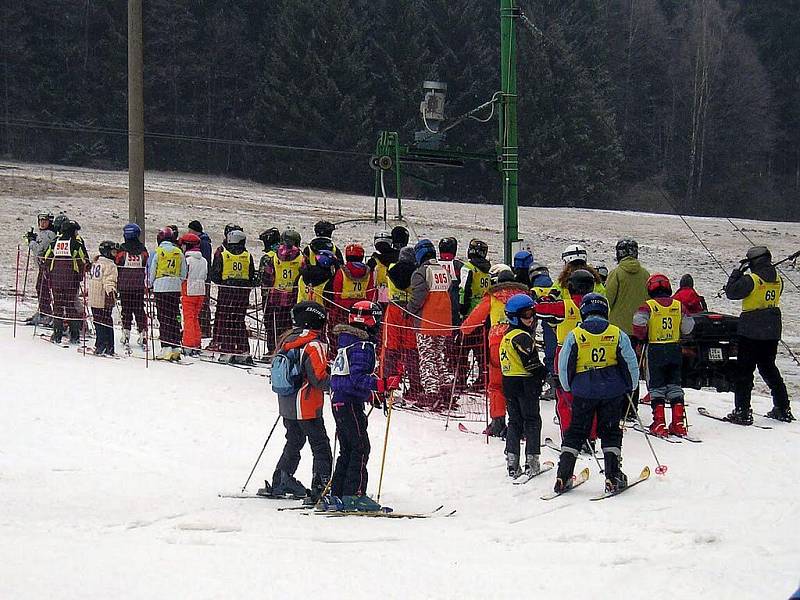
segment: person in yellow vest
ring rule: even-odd
[[[503,391],[503,382],[499,354],[500,344],[509,327],[505,311],[506,304],[512,296],[528,293],[527,286],[514,281],[514,273],[508,265],[497,263],[490,268],[492,285],[481,301],[460,326],[461,334],[465,337],[480,327],[486,327],[482,330],[488,338],[489,357],[488,362],[488,380],[489,414],[491,422],[484,433],[497,437],[506,437],[506,401]]]
[[[392,237],[389,231],[384,230],[375,234],[374,241],[375,251],[367,262],[367,265],[372,272],[377,295],[377,301],[384,312],[389,302],[389,293],[388,270],[391,265],[398,262],[399,253],[399,249],[395,249],[392,244]]]
[[[333,252],[337,260],[340,265],[344,262],[341,251],[332,241],[332,235],[336,228],[334,224],[328,221],[322,220],[315,223],[314,228],[315,237],[310,242],[303,250],[303,255],[307,264],[313,265],[319,252],[324,250]]]
[[[245,320],[250,301],[250,294],[255,282],[255,268],[252,256],[246,248],[246,237],[242,230],[234,229],[227,234],[226,243],[220,252],[213,257],[211,280],[218,285],[217,305],[215,318],[218,340],[219,362],[251,364],[249,338]]]
[[[502,375],[502,387],[506,400],[509,419],[506,437],[505,452],[509,477],[518,478],[523,472],[520,462],[520,441],[524,433],[526,457],[524,473],[532,477],[540,471],[539,457],[540,453],[542,420],[539,406],[542,387],[547,371],[541,362],[533,335],[533,328],[535,324],[534,301],[527,292],[512,296],[505,304],[504,311],[509,327],[499,345],[499,359]]]
[[[159,335],[161,350],[157,358],[161,360],[181,360],[182,326],[180,308],[182,283],[187,275],[187,264],[181,249],[174,245],[174,234],[171,228],[165,226],[157,234],[158,247],[150,256],[148,262],[148,282],[156,304],[159,326]]]
[[[266,292],[265,307],[265,326],[268,349],[272,352],[277,348],[277,341],[283,331],[291,327],[291,308],[297,303],[298,291],[297,285],[304,260],[300,246],[301,238],[297,231],[286,229],[281,236],[281,242],[275,251],[265,254],[264,267],[263,272],[272,272],[272,284]],[[262,288],[265,283],[262,279]]]
[[[670,434],[678,436],[687,436],[684,414],[684,395],[681,376],[682,353],[679,341],[682,335],[688,335],[693,330],[694,320],[685,313],[680,301],[672,298],[672,288],[669,280],[664,274],[656,273],[649,277],[646,285],[649,299],[641,305],[633,317],[633,336],[647,347],[647,380],[653,414],[653,422],[650,426],[650,430],[654,435],[663,436]],[[667,430],[665,419],[665,405],[669,401],[673,419]]]
[[[556,349],[558,345],[554,326],[542,320],[541,325],[543,340],[544,364],[548,371],[547,383],[549,387],[542,393],[542,399],[551,401],[556,399],[556,386],[554,374],[555,370],[554,361]],[[553,284],[548,267],[535,261],[529,266],[528,276],[530,284],[530,291],[535,301],[539,301],[550,296],[556,297],[558,293]]]
[[[327,307],[332,306],[332,280],[340,264],[332,251],[322,250],[317,253],[313,264],[304,263],[301,268],[298,283],[298,303],[312,301]]]
[[[636,356],[626,333],[608,322],[608,300],[598,293],[589,293],[582,297],[580,305],[581,323],[567,334],[558,358],[558,373],[561,387],[572,394],[572,419],[563,439],[554,491],[561,494],[573,485],[573,471],[580,450],[595,420],[602,447],[606,480],[605,487],[608,492],[618,491],[627,486],[627,477],[621,470],[622,429],[620,423],[624,406],[628,403],[634,385],[638,385],[639,372]]]
[[[364,248],[359,244],[354,243],[347,246],[345,250],[345,262],[334,276],[332,284],[333,298],[333,306],[330,311],[330,331],[339,323],[347,322],[348,316],[352,307],[361,300],[376,301],[377,295],[372,274],[364,261],[365,255]]]
[[[730,422],[742,425],[751,425],[753,421],[751,405],[751,395],[756,367],[771,391],[773,406],[766,416],[780,421],[789,422],[794,420],[785,383],[775,363],[778,343],[781,338],[782,320],[780,302],[784,282],[773,265],[771,252],[764,246],[754,246],[749,249],[739,268],[732,270],[725,288],[726,296],[732,300],[742,300],[742,310],[738,324],[737,380],[734,391],[735,409],[725,418]],[[748,267],[751,272],[745,274]]]
[[[464,262],[458,279],[460,287],[459,299],[461,316],[466,317],[478,304],[482,298],[487,292],[490,286],[489,270],[491,265],[487,258],[488,246],[483,240],[472,239],[469,244],[466,263]]]

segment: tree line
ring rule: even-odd
[[[800,10],[782,0],[518,0],[526,18],[518,23],[520,203],[527,205],[621,208],[793,219],[800,182]],[[408,142],[422,126],[419,115],[423,79],[448,82],[447,115],[454,118],[489,100],[499,87],[499,1],[473,0],[236,0],[148,0],[144,2],[146,159],[148,169],[195,171],[238,176],[261,181],[371,193],[373,177],[367,162],[380,130],[396,130]],[[2,58],[0,154],[9,158],[115,168],[127,165],[127,3],[92,0],[28,0],[3,3],[0,33]],[[489,164],[471,164],[460,170],[416,169],[404,190],[415,197],[478,202],[500,201],[498,178]],[[469,120],[448,133],[448,143],[476,151],[494,151],[497,124]]]

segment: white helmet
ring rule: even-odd
[[[502,263],[496,263],[490,267],[488,272],[490,279],[490,283],[493,285],[499,283],[513,281],[514,277],[513,271],[510,266]]]
[[[565,264],[569,264],[573,262],[580,261],[587,264],[588,255],[586,250],[582,245],[576,244],[565,247],[562,253],[562,258]]]

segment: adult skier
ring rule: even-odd
[[[90,262],[83,240],[79,235],[80,224],[73,220],[67,220],[61,226],[59,234],[46,251],[44,257],[48,271],[47,275],[53,297],[53,333],[50,339],[55,343],[61,343],[66,319],[71,343],[78,345],[84,316],[79,312],[76,302],[80,285]]]
[[[37,272],[36,289],[38,300],[38,311],[25,321],[27,325],[48,326],[52,325],[52,296],[47,275],[48,271],[44,258],[45,253],[57,236],[53,222],[54,218],[50,211],[41,211],[37,216],[38,231],[34,232],[33,229],[25,233],[24,238],[28,244],[29,252],[37,263]]]

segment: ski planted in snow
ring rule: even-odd
[[[582,470],[577,476],[573,476],[572,485],[561,492],[553,492],[541,496],[541,500],[551,500],[571,491],[588,481],[590,473],[588,467]]]
[[[711,414],[706,408],[702,407],[698,407],[697,410],[700,415],[719,421],[727,423],[732,423],[727,418],[716,415]],[[769,430],[773,427],[753,423],[751,426],[760,429]]]
[[[555,465],[552,461],[546,461],[540,465],[540,469],[536,472],[531,474],[523,474],[512,482],[515,485],[523,485],[527,483],[538,476],[549,471],[553,469]]]
[[[651,473],[649,467],[645,466],[642,470],[639,476],[635,481],[631,482],[625,487],[613,492],[606,492],[599,496],[590,498],[591,501],[597,501],[616,496],[623,493],[629,489],[649,479]]]

